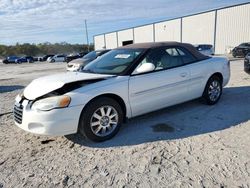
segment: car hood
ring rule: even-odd
[[[24,90],[24,97],[30,100],[33,100],[44,95],[61,88],[66,84],[74,82],[96,80],[104,78],[112,77],[113,75],[96,74],[88,73],[70,72],[66,72],[68,73],[64,73],[48,76],[43,77],[33,80]]]
[[[91,59],[78,58],[78,59],[73,60],[68,63],[68,65],[82,64],[80,65],[85,64],[86,64],[92,61],[91,60]]]

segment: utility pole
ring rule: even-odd
[[[88,32],[87,24],[87,20],[85,18],[85,24],[86,36],[88,48],[88,53],[89,51],[89,45]]]

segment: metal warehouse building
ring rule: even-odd
[[[112,49],[121,46],[133,43],[149,42],[172,41],[185,42],[193,44],[212,44],[215,48],[215,54],[222,54],[227,53],[227,50],[244,42],[250,42],[250,2],[242,4],[236,5],[208,11],[186,16],[163,21],[141,26],[121,30],[94,36],[95,50],[106,48],[107,49]]]

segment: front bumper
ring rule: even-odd
[[[83,106],[77,106],[58,109],[54,109],[49,111],[39,111],[31,109],[29,101],[25,100],[21,104],[16,102],[14,109],[14,116],[15,124],[20,128],[28,132],[41,135],[45,135],[60,136],[64,135],[73,134],[77,132],[78,128],[79,119]]]

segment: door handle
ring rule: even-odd
[[[188,73],[184,72],[179,75],[182,77],[186,77],[188,75],[186,74]]]

